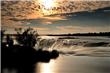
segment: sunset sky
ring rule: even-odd
[[[7,33],[15,33],[14,30],[16,28],[24,28],[31,27],[36,30],[38,30],[39,34],[51,34],[70,33],[74,33],[91,32],[103,32],[110,31],[110,1],[90,1],[72,0],[34,0],[32,1],[2,1],[1,4],[1,17],[2,29],[6,29],[7,31]]]

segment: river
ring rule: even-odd
[[[110,73],[110,38],[106,37],[79,37],[72,39],[60,39],[53,37],[49,37],[50,36],[46,37],[42,37],[43,41],[38,43],[36,48],[37,50],[38,46],[39,46],[39,47],[44,49],[45,50],[54,50],[54,49],[59,51],[60,54],[58,58],[57,59],[53,59],[48,63],[39,62],[35,64],[33,70],[32,69],[31,73]],[[6,69],[5,70],[4,68],[3,73],[27,73],[23,71],[18,72],[16,69],[10,69],[12,70]],[[28,71],[30,69],[26,69],[28,73]]]

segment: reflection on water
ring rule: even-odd
[[[17,70],[13,69],[11,70],[5,69],[3,73],[110,73],[110,57],[95,57],[79,56],[65,56],[61,55],[61,56],[56,59],[57,60],[52,60],[48,63],[43,63],[39,62],[41,63],[36,63],[33,72],[29,72],[30,70],[30,68],[24,70],[27,70],[24,72],[25,71],[20,71],[18,72]]]
[[[35,73],[110,73],[110,68],[109,70],[110,66],[110,57],[87,57],[73,56],[61,56],[56,60],[52,60],[48,63],[37,63],[36,65],[36,69]]]
[[[48,63],[37,63],[36,66],[35,73],[54,73],[54,71],[53,71],[55,67],[56,69],[55,64],[55,60],[52,60]]]

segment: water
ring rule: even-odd
[[[84,56],[94,56],[105,57],[109,57],[110,55],[110,38],[106,37],[76,37],[78,38],[74,37],[77,39],[58,39],[58,38],[57,36],[55,40],[55,37],[50,37],[50,39],[48,39],[49,37],[49,35],[47,39],[46,37],[44,38],[43,36],[43,39],[41,39],[38,45],[36,45],[46,50],[54,50],[54,49],[59,51],[61,53],[59,54],[68,55],[79,56],[77,55]],[[38,48],[37,46],[36,48]]]
[[[7,70],[9,69],[5,69],[4,68],[3,73],[28,73],[26,72],[32,73],[110,73],[110,38],[106,37],[76,37],[78,38],[74,37],[77,39],[58,39],[58,37],[55,37],[51,36],[53,37],[45,36],[47,37],[41,37],[43,38],[37,43],[35,48],[37,49],[39,48],[43,48],[45,50],[52,50],[54,49],[59,51],[60,55],[57,59],[53,60],[52,60],[48,63],[42,63],[40,62],[35,64],[32,71],[31,72],[27,71],[31,69],[30,68],[26,69],[26,71],[27,72],[21,71],[20,72],[15,69],[11,69],[11,71]],[[95,45],[97,44],[92,44],[92,46],[91,47],[91,43],[97,43],[99,42],[103,42],[108,44],[103,44],[99,46]],[[89,46],[84,46],[87,45],[88,45],[89,43]]]
[[[35,73],[110,73],[110,47],[108,45],[110,44],[110,42],[110,38],[106,37],[77,37],[77,39],[59,39],[54,41],[54,44],[53,42],[50,48],[47,44],[45,47],[47,46],[49,47],[45,49],[51,48],[49,49],[57,49],[60,53],[60,58],[59,56],[56,60],[52,60],[48,63],[37,63],[36,66],[37,69],[35,69]],[[91,46],[85,47],[84,45],[93,43],[97,43],[100,42],[104,42],[109,43],[109,44],[105,45],[107,46],[102,45],[97,47],[98,46],[93,47]],[[53,40],[53,37],[52,38]]]
[[[110,58],[106,57],[88,57],[82,56],[84,57],[78,56],[61,56],[56,60],[52,60],[48,63],[40,63],[36,64],[36,67],[39,68],[35,70],[35,73],[110,73]]]

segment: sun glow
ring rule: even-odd
[[[55,0],[40,0],[40,2],[44,7],[46,9],[52,9],[55,5]]]
[[[59,6],[59,5],[57,1],[58,0],[34,0],[35,4],[38,4],[40,7],[40,12],[44,15],[49,15],[57,13],[58,12],[53,9]]]

